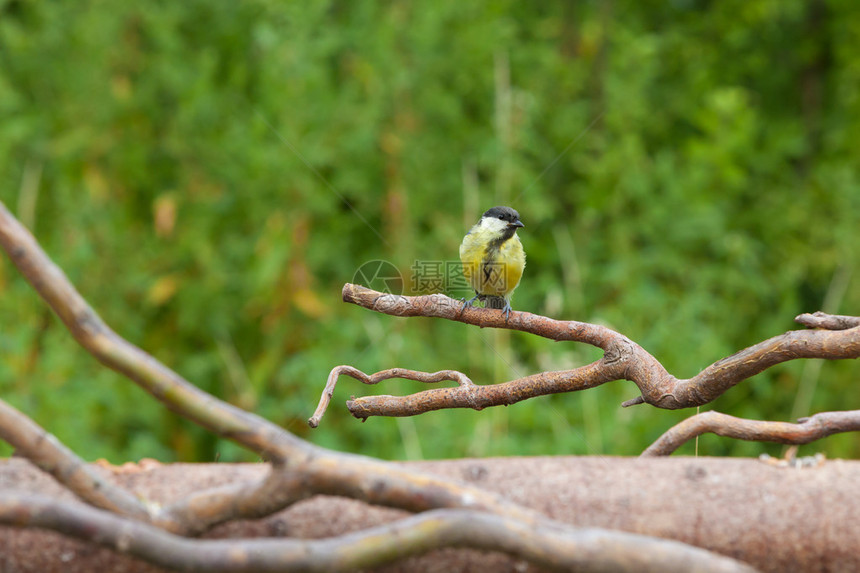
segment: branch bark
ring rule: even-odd
[[[712,401],[737,384],[777,364],[800,358],[850,359],[860,357],[860,322],[853,327],[852,317],[836,317],[832,320],[822,313],[797,317],[798,322],[815,325],[820,329],[791,331],[759,343],[716,362],[690,379],[679,379],[669,373],[656,358],[625,336],[604,326],[572,321],[562,321],[514,310],[506,320],[503,312],[476,308],[464,308],[461,302],[439,294],[412,297],[381,293],[358,285],[346,284],[342,292],[343,300],[380,313],[401,317],[431,317],[447,319],[481,327],[507,328],[537,335],[557,341],[572,341],[585,343],[605,350],[601,360],[573,370],[537,374],[501,384],[465,386],[428,390],[409,396],[372,396],[356,398],[347,402],[348,409],[357,418],[364,419],[370,416],[408,416],[443,408],[480,408],[510,404],[539,395],[588,389],[610,381],[623,379],[635,382],[642,395],[621,405],[626,406],[644,403],[667,409],[677,409],[698,406]]]
[[[347,375],[369,385],[374,385],[385,380],[395,378],[409,379],[429,383],[435,383],[443,381],[456,381],[462,389],[475,387],[472,381],[462,373],[451,370],[445,370],[432,373],[425,373],[399,368],[394,368],[379,372],[369,376],[356,368],[346,365],[334,367],[328,377],[327,382],[316,411],[308,421],[309,427],[317,428],[329,404],[334,392],[338,378],[342,375]]]
[[[151,516],[149,507],[125,490],[117,487],[94,470],[55,437],[47,432],[22,413],[0,399],[0,438],[14,447],[17,453],[27,458],[35,465],[53,477],[81,499],[99,508],[112,511],[118,514],[139,519],[149,520]]]
[[[734,557],[766,572],[809,571],[860,571],[860,546],[855,542],[860,532],[860,462],[849,460],[825,461],[813,467],[784,468],[753,459],[696,457],[640,458],[580,456],[539,456],[402,463],[404,469],[429,473],[446,480],[467,480],[474,485],[509,496],[513,500],[571,526],[617,530],[672,539]],[[263,519],[225,523],[207,534],[206,538],[237,540],[253,537],[287,536],[293,539],[322,539],[338,537],[399,520],[408,515],[401,511],[376,507],[341,497],[317,496]],[[0,525],[0,553],[4,569],[21,573],[115,571],[130,573],[161,572],[137,560],[43,530],[13,529]],[[140,467],[138,471],[125,470],[112,476],[117,485],[166,506],[204,484],[222,485],[263,480],[267,470],[264,464],[174,464]],[[414,573],[420,571],[491,571],[538,570],[503,554],[450,549],[410,559],[382,569],[388,573]],[[72,495],[21,458],[0,460],[0,480],[4,493],[38,494],[74,503]]]
[[[734,560],[674,541],[647,537],[623,532],[594,529],[572,529],[529,524],[513,518],[466,510],[436,510],[343,536],[320,540],[262,539],[226,540],[194,540],[176,536],[149,525],[86,506],[34,495],[0,494],[0,522],[18,527],[35,527],[49,529],[135,556],[164,567],[189,571],[249,572],[254,571],[304,571],[337,572],[375,567],[441,548],[452,547],[499,551],[554,571],[589,570],[624,572],[635,562],[638,571],[669,572],[753,572],[753,568]]]
[[[268,477],[253,483],[237,483],[197,491],[164,506],[132,498],[83,466],[78,458],[21,413],[9,408],[0,410],[6,418],[0,430],[20,450],[84,500],[117,513],[109,513],[85,506],[67,506],[31,497],[0,497],[0,518],[11,525],[44,527],[99,543],[171,567],[214,570],[218,562],[239,570],[281,568],[285,563],[310,570],[354,569],[445,546],[467,546],[504,551],[555,568],[591,562],[613,570],[621,566],[654,567],[657,562],[660,569],[691,565],[708,553],[696,549],[651,538],[632,539],[606,531],[579,531],[484,490],[363,457],[333,452],[305,442],[268,421],[210,396],[108,327],[39,246],[35,239],[0,202],[0,243],[20,271],[60,318],[81,346],[105,365],[128,377],[172,410],[198,424],[257,453],[271,462]],[[338,495],[415,512],[453,508],[470,511],[443,512],[415,517],[391,528],[324,542],[196,542],[176,537],[171,532],[196,535],[228,520],[267,515],[316,494]],[[707,563],[723,571],[744,566],[722,557],[709,556]],[[228,561],[232,550],[239,561]],[[608,543],[613,539],[622,539],[623,543]]]
[[[271,476],[256,484],[242,484],[211,491],[201,491],[168,507],[149,508],[149,520],[171,532],[198,534],[231,519],[261,517],[315,494],[343,495],[376,504],[417,512],[441,508],[480,509],[532,521],[542,519],[531,511],[478,489],[399,469],[395,466],[360,456],[333,452],[303,441],[269,421],[224,402],[199,389],[153,357],[124,339],[107,326],[42,249],[32,235],[12,215],[0,202],[0,243],[18,269],[60,318],[81,346],[101,362],[132,380],[172,410],[218,435],[230,439],[272,461]],[[102,486],[91,479],[89,486],[79,480],[76,493],[89,502],[102,495],[96,490]],[[144,517],[139,507],[127,503],[123,514]],[[69,462],[56,450],[50,463],[59,466]],[[119,501],[106,501],[100,507],[112,503],[119,508]]]
[[[805,313],[798,316],[795,320],[799,323],[811,328],[818,328],[830,330],[845,330],[860,326],[860,317],[840,315],[831,315],[818,311],[814,313]]]
[[[794,423],[743,419],[713,411],[698,414],[684,420],[671,428],[643,452],[642,456],[663,456],[670,455],[685,443],[705,433],[713,433],[721,436],[750,441],[759,441],[801,445],[838,433],[860,431],[860,411],[847,411],[819,413]]]

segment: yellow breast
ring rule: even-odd
[[[464,239],[460,247],[460,256],[465,277],[477,294],[500,296],[508,298],[520,282],[525,265],[525,254],[519,238],[515,235],[497,247],[492,247],[492,236],[476,226]]]

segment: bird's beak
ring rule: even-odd
[[[524,224],[518,219],[511,223],[509,223],[509,226],[517,227],[521,228],[524,227]]]

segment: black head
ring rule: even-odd
[[[498,206],[490,209],[485,212],[482,217],[485,218],[495,218],[506,222],[509,226],[516,227],[524,227],[523,223],[519,219],[519,215],[517,211],[509,207],[503,206]]]

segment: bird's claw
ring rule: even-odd
[[[471,299],[467,301],[465,297],[460,300],[464,303],[462,309],[469,308],[471,308],[476,300],[481,299],[481,295],[477,295]]]
[[[484,301],[488,300],[488,295],[477,295],[467,301],[465,297],[460,299],[463,304],[462,309],[471,308],[476,300]],[[505,298],[504,306],[500,309],[504,314],[506,323],[508,322],[512,308],[509,301]],[[498,309],[498,306],[492,306],[489,301],[486,308],[493,308]],[[503,298],[502,296],[497,298]]]
[[[508,322],[511,311],[512,313],[512,308],[509,301],[506,300],[505,305],[502,310],[505,316],[505,322]]]

